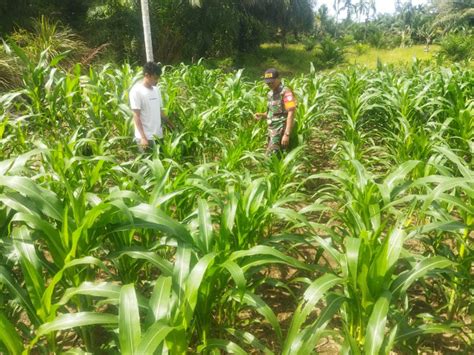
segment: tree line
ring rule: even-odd
[[[452,48],[467,47],[461,57],[473,52],[470,43],[474,21],[474,5],[472,0],[431,0],[427,4],[414,6],[411,1],[396,1],[396,12],[390,15],[377,13],[375,0],[333,0],[331,9],[313,0],[149,0],[151,24],[155,58],[165,63],[188,61],[202,57],[232,57],[238,53],[253,52],[264,42],[279,42],[283,47],[289,42],[303,43],[310,49],[322,43],[327,46],[330,41],[342,41],[346,44],[363,43],[379,48],[425,43],[428,49],[431,43],[454,34],[458,37],[450,37]],[[11,36],[25,42],[25,32],[39,32],[38,37],[44,37],[45,21],[49,21],[64,32],[72,34],[67,38],[74,40],[78,49],[83,45],[91,50],[90,54],[107,47],[113,61],[127,60],[137,62],[144,61],[143,34],[139,0],[0,0],[0,36],[4,38]]]

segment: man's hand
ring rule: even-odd
[[[265,113],[255,113],[254,117],[255,117],[256,120],[259,120],[266,117],[268,115]]]
[[[172,131],[176,128],[174,124],[169,118],[167,115],[166,116],[162,110],[161,114],[162,120],[165,126],[171,131]]]
[[[149,143],[147,139],[145,138],[141,138],[140,141],[140,146],[143,148],[147,148],[149,145]]]
[[[172,131],[175,130],[176,127],[172,121],[168,119],[165,123],[168,129]]]
[[[281,144],[283,148],[287,148],[287,147],[289,143],[289,135],[283,134],[282,141],[281,139]]]

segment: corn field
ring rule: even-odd
[[[246,81],[242,71],[225,73],[198,65],[166,67],[161,83],[166,111],[177,126],[150,155],[140,155],[132,143],[128,91],[140,71],[127,65],[86,68],[77,65],[66,71],[57,66],[62,57],[42,55],[34,62],[13,47],[24,66],[21,88],[0,95],[0,352],[13,354],[88,353],[113,354],[253,353],[278,354],[342,353],[346,354],[433,353],[468,352],[473,342],[472,308],[473,286],[474,173],[471,165],[474,148],[474,71],[463,66],[439,67],[416,62],[406,68],[380,67],[374,70],[353,67],[337,72],[311,73],[287,81],[298,99],[297,120],[298,147],[281,158],[265,156],[266,127],[253,119],[253,113],[265,111],[265,84]]]

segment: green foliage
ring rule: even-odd
[[[462,66],[436,68],[419,63],[397,69],[381,65],[377,70],[355,68],[321,74],[315,71],[287,81],[298,101],[296,132],[301,145],[281,157],[264,157],[266,127],[253,119],[253,113],[265,110],[265,84],[246,80],[242,70],[228,73],[207,69],[202,65],[165,67],[161,83],[166,110],[179,128],[167,132],[163,141],[149,155],[141,155],[132,144],[127,93],[132,83],[139,78],[139,70],[126,65],[83,68],[80,64],[66,72],[54,64],[61,59],[44,53],[34,62],[21,48],[10,43],[11,49],[26,64],[22,89],[1,95],[0,136],[3,147],[0,164],[0,299],[0,352],[59,353],[71,349],[120,353],[252,352],[293,354],[319,352],[324,338],[330,335],[339,351],[358,353],[414,352],[433,341],[433,334],[450,334],[462,351],[471,348],[470,338],[460,331],[469,312],[473,230],[472,114],[472,70]],[[331,169],[325,164],[315,172],[317,155],[308,147],[312,133],[325,129],[331,122]]]
[[[346,50],[345,46],[342,41],[334,40],[329,37],[325,37],[320,43],[316,51],[316,54],[314,62],[314,66],[319,69],[323,69],[332,68],[337,65],[343,63],[345,59],[344,55]]]
[[[456,61],[471,60],[474,56],[474,35],[472,35],[461,33],[452,33],[443,38],[440,44],[440,54],[445,56],[451,60]]]

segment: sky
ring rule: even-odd
[[[376,9],[378,13],[393,13],[395,10],[395,0],[376,0]],[[331,15],[335,14],[334,13],[333,6],[334,1],[332,0],[317,0],[317,7],[318,7],[324,4],[328,6]],[[428,0],[412,0],[412,5],[427,4]],[[402,0],[402,2],[406,2],[404,1]]]

